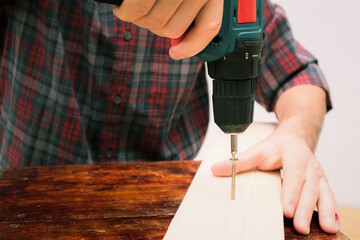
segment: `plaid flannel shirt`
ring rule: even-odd
[[[198,152],[207,129],[208,119],[208,93],[203,63],[195,57],[178,61],[171,59],[168,54],[171,40],[156,36],[147,30],[119,20],[113,16],[111,5],[95,2],[91,0],[57,0],[17,1],[1,0],[0,8],[0,168],[40,165],[146,161],[190,159]],[[270,112],[279,96],[288,88],[301,84],[311,84],[321,86],[328,94],[328,87],[314,57],[294,39],[284,12],[280,7],[265,0],[266,35],[260,74],[257,80],[257,100]],[[332,105],[328,96],[328,109]]]

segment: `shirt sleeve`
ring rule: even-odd
[[[277,5],[270,2],[270,0],[265,0],[265,7],[264,11],[266,23],[265,26],[265,36],[259,76],[256,81],[256,100],[269,111],[273,111],[278,98],[289,88],[299,85],[307,84],[319,86],[326,92],[327,110],[331,109],[332,105],[329,93],[329,87],[321,70],[318,65],[316,58],[294,39],[290,26],[283,9]]]

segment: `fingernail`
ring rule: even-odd
[[[338,231],[340,227],[340,221],[339,217],[337,213],[335,213],[335,221],[337,229]]]

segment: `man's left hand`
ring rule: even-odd
[[[302,234],[308,234],[310,231],[310,223],[315,205],[317,204],[319,213],[319,219],[321,227],[325,232],[332,233],[336,233],[339,227],[335,217],[336,209],[336,203],[334,197],[322,168],[312,152],[304,142],[282,130],[281,126],[267,138],[262,141],[245,152],[239,154],[239,160],[236,166],[236,172],[239,173],[255,168],[267,171],[283,168],[283,186],[281,199],[283,206],[284,215],[288,218],[294,218],[293,223],[296,230]],[[231,161],[226,160],[213,165],[212,169],[214,176],[231,176]]]

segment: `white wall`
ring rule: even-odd
[[[355,207],[360,208],[360,16],[359,12],[360,6],[360,1],[354,0],[331,1],[327,0],[303,0],[299,1],[281,0],[273,0],[281,5],[285,10],[290,21],[295,37],[319,59],[319,63],[326,76],[330,86],[334,109],[328,112],[318,146],[316,154],[325,171],[339,206]],[[254,120],[260,122],[276,121],[275,116],[267,112],[257,105],[255,112]],[[211,139],[214,138],[217,126],[212,121],[203,148],[196,159],[201,159],[207,146],[211,146]]]

